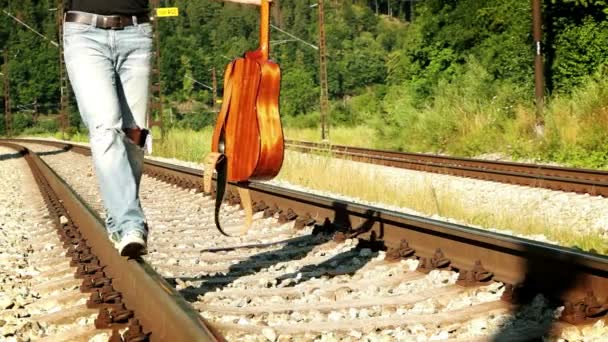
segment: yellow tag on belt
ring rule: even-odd
[[[179,16],[179,9],[176,7],[168,7],[166,8],[157,8],[156,11],[156,16],[159,17],[172,17]]]

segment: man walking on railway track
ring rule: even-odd
[[[64,0],[64,25],[63,38],[66,69],[76,97],[81,117],[88,128],[93,161],[107,216],[106,225],[110,239],[123,256],[136,257],[146,254],[148,230],[146,221],[139,198],[139,189],[143,168],[144,148],[148,133],[146,120],[153,33],[150,21],[148,0]],[[260,0],[223,0],[229,2],[260,5]]]

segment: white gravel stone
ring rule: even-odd
[[[110,335],[106,333],[102,333],[96,335],[90,339],[89,340],[88,342],[105,342],[109,340],[110,336]]]
[[[65,265],[59,264],[42,268],[37,266],[46,262],[46,257],[61,258],[65,255],[59,239],[54,230],[54,224],[44,206],[44,202],[24,158],[10,158],[0,161],[0,309],[0,341],[23,341],[38,340],[43,337],[48,337],[59,330],[73,328],[72,323],[60,326],[40,324],[35,320],[35,316],[50,314],[49,308],[55,308],[47,303],[37,306],[39,301],[51,295],[62,292],[68,296],[71,289],[67,288],[53,291],[31,291],[33,286],[62,279],[62,266],[64,271],[70,271],[67,258]],[[57,272],[58,276],[39,276],[42,269]],[[10,155],[14,150],[0,147],[0,155]],[[65,303],[57,312],[69,308]],[[60,222],[68,222],[64,216]]]
[[[0,308],[5,309],[9,309],[13,307],[14,305],[14,300],[10,298],[7,294],[3,294],[5,295],[0,296]]]
[[[442,331],[429,337],[429,341],[436,341],[445,340],[449,338],[449,333],[446,331]]]
[[[275,331],[273,329],[269,328],[266,328],[262,330],[262,332],[263,336],[269,341],[273,341],[273,342],[277,340],[277,335]]]
[[[462,208],[475,208],[477,212],[498,215],[506,215],[511,212],[514,218],[524,214],[532,219],[547,222],[552,222],[557,226],[584,233],[596,232],[608,240],[608,199],[598,196],[590,196],[586,194],[576,194],[480,180],[380,166],[345,160],[335,160],[328,166],[333,168],[358,169],[368,170],[374,179],[394,179],[395,187],[407,189],[413,185],[431,189],[439,200],[448,200],[457,198]],[[406,208],[402,208],[379,203],[372,203],[364,200],[323,192],[278,180],[274,180],[268,183],[280,186],[340,198],[347,200],[431,218],[444,221],[460,223],[456,220],[438,215],[428,215]],[[523,236],[500,227],[478,227],[511,235]],[[542,235],[533,235],[524,237],[555,244]],[[288,152],[288,157],[302,158],[298,152]],[[312,159],[324,157],[308,156]]]

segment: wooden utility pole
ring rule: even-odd
[[[63,0],[57,0],[57,11],[59,50],[59,59],[60,81],[60,127],[62,134],[62,136],[65,140],[65,132],[70,125],[69,110],[69,102],[70,86],[67,74],[65,68],[63,37],[63,21],[64,15]]]
[[[217,114],[218,112],[217,107],[218,93],[217,86],[218,88],[217,81],[216,69],[214,66],[212,69],[212,78],[213,98],[213,104],[212,106],[213,112]]]
[[[410,5],[410,22],[412,23],[414,22],[415,14],[415,0],[411,0],[409,1]]]
[[[8,49],[4,49],[4,71],[3,69],[4,76],[4,101],[5,109],[4,107],[5,123],[5,130],[8,137],[12,136],[12,117],[10,99],[10,91],[9,87],[10,87],[9,65],[8,54],[9,54]]]
[[[537,129],[541,129],[544,124],[543,116],[545,84],[544,83],[544,69],[542,45],[542,19],[541,0],[532,0],[533,26],[533,34],[535,53],[535,87],[536,109],[536,119]]]
[[[321,135],[321,140],[326,141],[329,139],[329,110],[328,87],[327,67],[326,50],[325,24],[324,13],[324,0],[318,0],[319,14],[319,45],[320,59],[319,63],[320,67],[320,91],[321,89],[320,100]]]
[[[148,126],[150,129],[155,126],[160,127],[161,131],[161,140],[164,140],[165,130],[163,120],[163,102],[161,80],[161,65],[160,42],[159,20],[156,14],[156,10],[160,5],[160,0],[151,0],[152,10],[154,12],[152,24],[153,25],[155,52],[153,56],[153,61],[151,61],[151,69],[149,95],[149,100],[147,116]]]
[[[39,112],[38,99],[36,98],[33,103],[33,121],[34,125],[37,125],[39,116]]]

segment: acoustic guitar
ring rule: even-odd
[[[211,192],[211,170],[215,168],[217,176],[215,219],[216,226],[221,233],[226,235],[219,222],[219,212],[225,190],[226,182],[235,182],[244,185],[251,180],[268,180],[274,178],[280,171],[284,156],[284,139],[279,110],[279,104],[281,73],[279,65],[269,59],[270,17],[270,6],[267,0],[261,1],[260,35],[258,50],[246,52],[242,58],[237,58],[226,67],[224,78],[224,90],[222,107],[218,115],[213,135],[211,152],[205,159],[206,168],[204,184],[205,192]],[[248,191],[243,187],[239,187],[239,193],[246,212],[246,230],[251,224],[251,203]]]

